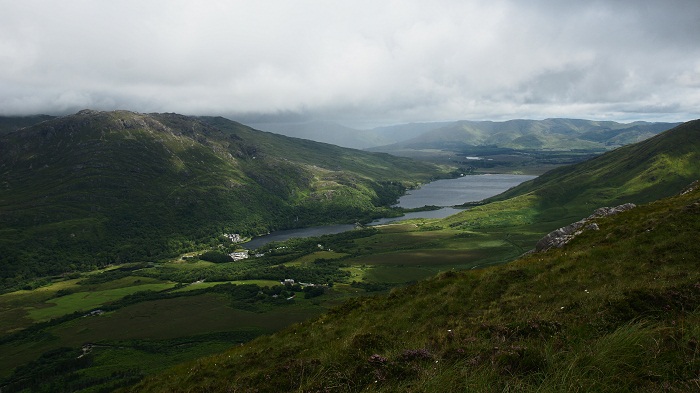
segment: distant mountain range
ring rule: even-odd
[[[308,139],[350,148],[364,149],[392,144],[407,140],[452,123],[448,122],[420,123],[412,123],[369,129],[360,129],[348,127],[329,121],[311,121],[307,122],[281,123],[251,123],[251,127],[284,135]]]
[[[412,138],[389,145],[367,149],[373,151],[381,151],[401,155],[404,151],[432,149],[455,150],[468,150],[475,147],[489,147],[519,150],[536,150],[567,151],[580,149],[589,150],[607,150],[646,139],[661,132],[676,126],[680,123],[659,123],[637,122],[626,124],[609,121],[598,121],[571,119],[548,119],[544,120],[513,120],[501,122],[483,121],[459,121],[451,123],[437,123],[436,127]],[[406,126],[409,135],[416,129],[415,125]],[[401,125],[393,129],[397,134],[401,129]]]
[[[276,123],[248,123],[252,128],[287,136],[322,142],[344,147],[412,156],[406,152],[430,149],[466,149],[485,146],[518,150],[570,150],[581,149],[606,150],[643,140],[680,124],[676,123],[658,123],[642,122],[624,123],[575,119],[520,120],[498,121],[466,121],[411,123],[367,129],[350,128],[331,121],[319,121]],[[22,117],[0,117],[0,134],[9,132],[54,118],[48,114]]]
[[[640,141],[676,126],[681,123],[658,123],[642,122],[624,123],[575,119],[546,119],[544,120],[513,120],[500,122],[486,121],[466,121],[419,123],[410,123],[364,130],[350,128],[331,122],[277,123],[267,123],[251,124],[254,128],[286,135],[349,147],[405,155],[407,151],[431,149],[447,149],[452,150],[483,146],[521,150],[557,150],[594,149],[605,150]]]
[[[312,122],[294,123],[261,123],[249,124],[253,128],[292,137],[302,138],[345,147],[360,149],[392,143],[396,141],[372,130],[364,130],[356,129],[344,126],[337,123],[326,121],[310,121]]]
[[[380,153],[371,153],[258,131],[223,118],[205,117],[196,118],[173,114],[140,114],[126,111],[104,112],[85,110],[74,115],[52,119],[0,136],[0,279],[60,273],[71,270],[145,258],[156,259],[184,251],[222,233],[260,234],[275,229],[334,222],[350,222],[379,215],[404,192],[406,187],[445,175],[444,171],[433,165]]]
[[[590,160],[573,165],[560,167],[495,197],[490,200],[505,200],[512,197],[527,195],[537,196],[540,209],[555,211],[562,215],[574,213],[578,215],[604,204],[620,204],[628,202],[644,203],[673,195],[691,182],[700,178],[700,120],[688,122],[641,142],[629,145],[601,155]]]
[[[480,220],[493,221],[499,216],[508,216],[512,221],[546,230],[579,220],[601,206],[613,206],[631,202],[637,204],[650,202],[676,194],[693,181],[700,179],[700,120],[694,120],[680,125],[646,140],[610,151],[580,163],[558,167],[532,180],[523,183],[501,194],[485,200],[482,205],[444,219],[449,226],[467,229],[480,226]]]

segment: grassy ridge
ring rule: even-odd
[[[515,222],[542,227],[548,230],[581,219],[598,207],[618,205],[629,202],[636,203],[645,203],[675,194],[688,184],[700,177],[700,120],[696,120],[681,125],[642,142],[620,148],[584,162],[558,168],[494,197],[486,200],[487,204],[471,209],[468,214],[462,213],[445,219],[442,224],[463,229],[474,228],[503,220],[502,216],[511,216],[510,224]]]
[[[459,273],[451,272],[406,288],[395,290],[388,296],[353,300],[321,317],[216,356],[177,367],[160,376],[149,378],[129,391],[341,391],[414,392],[447,391],[689,391],[698,388],[700,317],[700,273],[696,270],[700,248],[696,238],[700,230],[700,190],[652,203],[612,217],[598,220],[599,231],[587,231],[564,249],[528,256],[506,266]]]
[[[672,195],[697,178],[700,171],[700,120],[684,123],[684,124],[639,143],[622,147],[585,162],[552,170],[546,174],[516,187],[490,200],[503,200],[516,196],[530,193],[536,195],[542,208],[579,208],[589,210],[602,203],[617,204],[629,201],[640,202],[647,202]]]
[[[0,137],[0,248],[0,287],[11,288],[33,277],[94,268],[112,263],[160,259],[195,249],[224,233],[260,234],[275,229],[331,222],[352,222],[380,215],[407,187],[446,174],[445,169],[383,154],[368,153],[256,131],[237,123],[221,118],[198,119],[174,114],[138,114],[124,111],[110,112],[81,111],[77,114],[44,122]]]

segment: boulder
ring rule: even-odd
[[[629,203],[613,207],[603,207],[598,209],[590,216],[581,220],[551,232],[537,242],[534,252],[542,252],[554,248],[560,248],[567,244],[575,237],[580,234],[585,230],[599,230],[598,225],[593,220],[603,217],[611,216],[636,207],[636,205]]]

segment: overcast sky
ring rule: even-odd
[[[396,0],[295,1],[61,0],[0,0],[0,115],[27,114],[69,114],[84,108],[221,115],[245,120],[306,119],[333,120],[351,126],[369,126],[420,121],[571,117],[625,121],[640,120],[683,121],[700,117],[700,0],[512,1],[430,1]]]

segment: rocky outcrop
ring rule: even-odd
[[[685,189],[679,194],[681,195],[685,195],[690,193],[693,192],[699,188],[700,188],[700,180],[697,180],[692,183]]]
[[[590,216],[572,224],[558,229],[550,233],[537,242],[534,252],[542,252],[554,248],[560,248],[569,243],[572,239],[586,230],[599,230],[598,225],[593,220],[603,217],[611,216],[636,207],[633,203],[627,203],[616,207],[603,207],[598,209]]]

